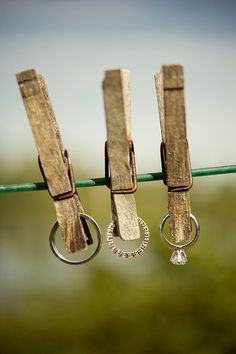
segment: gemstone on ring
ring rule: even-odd
[[[187,260],[187,256],[184,250],[185,249],[177,249],[175,250],[174,250],[171,256],[170,261],[172,264],[177,265],[184,265],[186,264],[188,259]]]

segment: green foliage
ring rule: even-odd
[[[236,221],[235,217],[236,189],[230,185],[226,186],[227,177],[218,177],[223,184],[210,188],[204,188],[211,177],[206,177],[194,183],[192,195],[192,210],[201,222],[201,233],[198,243],[188,251],[189,264],[180,268],[169,263],[170,251],[161,243],[158,228],[159,222],[166,212],[166,189],[159,181],[140,185],[137,194],[137,202],[139,214],[148,223],[151,233],[150,245],[143,255],[133,260],[124,260],[112,255],[105,243],[96,259],[83,266],[77,267],[69,266],[58,261],[51,253],[48,246],[48,231],[55,217],[55,211],[47,192],[21,193],[1,196],[0,211],[0,251],[1,281],[0,304],[0,352],[17,354],[26,353],[88,354],[123,353],[149,354],[153,353],[170,354],[232,354],[236,352],[235,332],[236,324],[235,284],[236,268],[235,250],[236,246]],[[104,187],[81,189],[80,194],[86,211],[98,221],[104,233],[110,220],[110,210],[109,191]],[[17,179],[11,182],[23,182],[32,181],[31,176],[35,175],[38,181],[37,173],[26,166],[13,172]],[[5,170],[4,184],[10,181],[10,177]]]

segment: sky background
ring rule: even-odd
[[[115,1],[111,0],[61,1],[8,0],[0,2],[0,43],[1,53],[0,78],[0,117],[1,121],[0,152],[1,159],[13,164],[22,164],[29,158],[36,159],[37,153],[14,73],[33,68],[39,73],[44,74],[65,147],[70,153],[74,167],[79,174],[80,168],[95,171],[97,176],[104,176],[104,142],[106,138],[105,118],[103,105],[102,82],[105,69],[118,68],[130,69],[132,77],[132,133],[135,146],[138,173],[160,171],[159,147],[161,138],[154,80],[154,72],[159,71],[162,64],[183,64],[185,74],[185,97],[187,120],[187,131],[193,168],[236,163],[236,144],[235,140],[236,118],[236,0],[203,0],[193,1],[177,0]]]

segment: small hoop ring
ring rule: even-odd
[[[198,239],[200,230],[200,226],[196,218],[193,214],[190,213],[190,218],[193,222],[195,226],[195,233],[192,239],[186,243],[182,245],[178,245],[168,240],[164,232],[164,227],[165,223],[169,217],[169,212],[162,220],[160,226],[160,231],[163,242],[171,249],[187,249],[194,245]]]
[[[99,226],[98,225],[94,219],[88,215],[83,213],[80,213],[80,217],[81,217],[92,223],[96,231],[97,243],[97,245],[93,253],[89,256],[88,257],[81,260],[75,261],[70,260],[66,258],[62,255],[61,254],[56,246],[55,241],[55,235],[59,225],[57,220],[52,226],[49,236],[49,241],[50,247],[55,256],[61,260],[62,262],[73,265],[78,265],[86,263],[97,255],[101,247],[102,238]]]
[[[113,239],[113,233],[115,226],[115,221],[113,220],[109,225],[107,229],[107,237],[106,237],[108,244],[109,247],[112,251],[114,253],[118,256],[124,258],[131,259],[138,255],[140,255],[143,253],[147,246],[149,241],[150,233],[149,235],[149,230],[147,224],[139,217],[138,216],[138,221],[139,223],[142,227],[144,231],[144,237],[143,241],[139,247],[136,250],[132,251],[124,251],[118,248],[114,242]]]

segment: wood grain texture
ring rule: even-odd
[[[66,248],[68,252],[73,252],[87,248],[87,237],[84,231],[83,225],[79,216],[83,209],[76,191],[69,199],[55,200],[60,196],[70,193],[74,188],[68,174],[69,167],[59,130],[51,104],[45,82],[42,76],[36,74],[35,70],[29,70],[17,74],[16,76],[27,114],[32,130],[39,156],[44,175],[50,195],[54,198],[54,204],[56,209],[57,217]]]
[[[166,180],[168,188],[168,208],[170,216],[170,230],[172,240],[176,242],[186,241],[189,239],[191,230],[190,209],[190,200],[188,191],[192,185],[192,178],[186,131],[186,123],[184,99],[184,85],[183,68],[179,65],[163,66],[160,72],[155,74],[155,78],[159,111],[162,140],[165,146],[166,172]]]
[[[109,70],[105,72],[105,78],[103,83],[104,97],[104,103],[106,116],[107,138],[107,149],[110,169],[111,187],[112,191],[117,191],[124,190],[123,194],[111,193],[111,200],[112,218],[116,223],[115,234],[120,236],[124,240],[130,240],[139,238],[140,234],[136,207],[135,198],[133,193],[125,194],[133,188],[133,183],[130,157],[129,142],[131,139],[131,119],[130,114],[131,110],[130,103],[130,74],[128,70],[115,69],[117,70]]]

